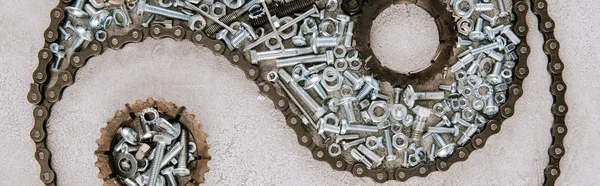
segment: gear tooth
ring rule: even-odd
[[[115,177],[114,177],[112,178],[111,178],[105,181],[103,185],[104,186],[118,186],[122,185],[119,180]]]
[[[113,172],[109,165],[109,157],[106,155],[98,155],[97,162],[96,160],[95,166],[98,167],[99,171],[98,176],[99,178],[104,179],[108,178]]]
[[[192,177],[196,183],[204,183],[204,177],[205,173],[209,171],[208,166],[208,160],[199,160],[195,161],[196,164],[195,169],[196,169],[192,175]]]
[[[148,98],[146,102],[153,107],[156,105],[156,101],[152,98]]]

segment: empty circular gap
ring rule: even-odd
[[[423,70],[431,65],[431,61],[437,49],[439,42],[437,27],[433,18],[423,9],[412,4],[407,5],[393,5],[381,12],[373,22],[371,34],[371,46],[374,53],[381,62],[383,66],[386,66],[401,73],[417,72]]]

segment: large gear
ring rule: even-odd
[[[194,154],[195,160],[190,169],[192,173],[190,177],[183,177],[188,179],[179,182],[196,185],[204,182],[204,174],[209,171],[208,162],[211,158],[208,152],[209,146],[206,141],[207,135],[203,130],[201,124],[195,120],[195,115],[188,113],[185,107],[180,107],[171,102],[167,102],[161,98],[157,101],[149,97],[146,101],[136,100],[134,104],[126,104],[124,109],[116,111],[115,115],[107,120],[107,126],[100,129],[101,136],[96,141],[98,148],[95,152],[97,159],[94,165],[99,169],[98,177],[104,181],[104,185],[123,185],[120,181],[114,174],[113,167],[111,162],[113,149],[112,148],[113,140],[118,133],[118,129],[124,126],[131,126],[134,121],[139,122],[140,113],[143,109],[153,107],[157,109],[161,115],[166,115],[177,120],[190,131],[196,145],[197,149]],[[139,125],[135,125],[137,131],[140,131]]]

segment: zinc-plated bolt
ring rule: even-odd
[[[336,37],[317,37],[314,34],[311,40],[311,48],[312,48],[314,53],[318,53],[318,49],[321,48],[327,48],[336,47],[338,44],[338,38]]]
[[[345,120],[342,120],[341,129],[341,134],[345,134],[349,132],[358,132],[375,133],[379,132],[379,128],[376,126],[365,125],[357,124],[348,124],[343,121]]]
[[[311,89],[314,90],[321,99],[326,99],[327,97],[327,93],[320,83],[322,78],[320,74],[314,74],[310,76],[310,77],[305,83],[303,88],[306,90],[307,90]]]
[[[85,41],[91,41],[92,39],[92,34],[89,28],[80,26],[78,25],[77,27],[76,25],[74,30],[77,35],[75,37],[69,48],[69,51],[72,52],[76,51],[76,50],[82,46]]]
[[[192,16],[188,15],[184,13],[152,5],[146,3],[146,0],[139,0],[137,6],[137,14],[141,16],[143,13],[147,12],[153,14],[155,14],[170,18],[183,20],[185,21],[189,21]]]
[[[408,85],[406,89],[404,90],[403,99],[404,102],[408,108],[413,108],[415,103],[415,101],[422,100],[439,100],[444,99],[445,95],[446,94],[442,91],[424,92],[414,92],[412,85]]]
[[[491,58],[497,61],[503,61],[504,57],[505,57],[504,53],[497,52],[493,50],[487,55]]]
[[[491,26],[495,26],[497,24],[498,16],[494,16],[494,17],[488,15],[484,13],[481,13],[481,17],[485,20],[489,22]]]
[[[344,46],[348,48],[352,47],[353,35],[353,31],[355,24],[354,22],[350,22],[346,31],[345,37]]]
[[[394,88],[394,94],[395,92],[394,100],[394,104],[400,104],[401,92],[402,94],[403,89],[399,87],[395,87],[397,88]]]
[[[403,167],[408,168],[410,166],[408,162],[409,158],[408,151],[404,151],[402,166]]]
[[[425,126],[428,118],[432,113],[432,110],[429,109],[421,106],[415,106],[412,110],[416,115],[415,122],[412,127],[411,139],[415,142],[419,142],[424,131]]]
[[[458,38],[456,46],[458,48],[465,46],[470,46],[472,45],[472,41],[464,39],[461,38],[463,37],[458,36]]]
[[[493,41],[496,37],[497,34],[501,32],[504,27],[504,25],[499,25],[495,27],[487,26],[484,27],[484,32],[487,36],[487,39],[491,41]]]
[[[521,41],[519,37],[513,32],[510,25],[509,26],[505,26],[502,30],[501,33],[507,37],[513,44],[518,45]],[[502,0],[498,0],[500,1]]]
[[[280,69],[278,72],[281,80],[289,85],[291,89],[307,106],[314,114],[312,119],[317,119],[324,115],[326,111],[323,107],[316,103],[316,101],[307,93],[295,82],[294,82],[292,78],[284,69]]]
[[[503,63],[499,61],[495,63],[491,73],[487,75],[487,80],[492,84],[498,84],[502,82],[502,78],[500,74],[500,73],[502,70]]]
[[[474,55],[470,54],[467,54],[458,60],[455,64],[451,66],[450,71],[450,72],[454,73],[461,69],[465,68],[466,66],[475,60],[475,59]]]
[[[243,45],[246,40],[251,38],[251,37],[250,33],[246,30],[245,29],[241,29],[238,33],[238,34],[234,36],[231,40],[231,43],[233,47],[238,49],[242,47],[243,47]]]
[[[341,105],[344,110],[344,113],[346,117],[346,121],[349,123],[356,123],[356,118],[353,106],[353,104],[357,99],[354,97],[352,97],[348,96],[350,97],[345,97],[341,98],[339,103],[337,104]],[[345,132],[342,132],[342,134],[345,134]]]
[[[362,88],[358,93],[356,97],[359,100],[363,100],[369,94],[373,91],[379,91],[380,89],[378,81],[376,80],[371,76],[363,76],[364,80],[364,84],[365,84]]]
[[[279,68],[294,66],[298,64],[319,63],[323,62],[327,62],[329,64],[333,64],[334,60],[335,60],[334,56],[333,51],[328,50],[325,54],[313,55],[307,55],[282,59],[277,59],[276,62],[276,66]]]
[[[479,17],[477,19],[477,23],[476,23],[474,31],[473,31],[469,34],[469,38],[473,41],[480,41],[484,39],[485,39],[485,35],[482,31],[483,25],[483,18]]]
[[[177,186],[177,182],[173,174],[173,167],[171,166],[172,167],[168,167],[161,170],[161,175],[166,176],[167,180],[166,180],[169,185],[172,186]]]
[[[360,138],[358,134],[347,134],[345,135],[337,135],[336,139],[336,143],[340,143],[341,141],[348,140],[352,140]]]
[[[453,128],[441,127],[428,127],[428,132],[430,132],[440,134],[451,134],[455,136],[459,136],[460,134],[460,130],[456,124]]]
[[[256,50],[250,50],[250,56],[252,65],[253,64],[258,64],[258,62],[268,60],[291,57],[308,54],[313,53],[313,52],[312,48],[308,47],[303,47],[305,48],[288,48],[284,50],[273,50],[257,52]]]
[[[174,158],[182,152],[183,145],[179,142],[172,146],[171,148],[164,156],[162,159],[160,166],[161,169],[165,166]]]
[[[65,41],[70,39],[71,38],[71,34],[66,31],[62,26],[58,26],[58,29],[62,36],[63,36],[63,40],[65,40]]]
[[[484,45],[479,47],[471,50],[470,53],[474,55],[486,52],[487,51],[488,51],[501,48],[501,43],[500,43],[496,40],[497,41],[486,45]]]
[[[360,144],[357,149],[359,151],[363,154],[369,159],[373,162],[373,167],[377,167],[382,164],[383,158],[384,157],[381,157],[374,152],[368,149],[364,144]]]
[[[460,113],[459,112],[455,112],[455,113],[452,118],[452,122],[453,124],[457,124],[457,123],[463,126],[467,127],[471,125],[472,124],[462,118]]]
[[[389,98],[390,97],[384,94],[378,92],[380,91],[372,91],[371,96],[371,100],[388,100]]]
[[[330,133],[339,134],[340,132],[340,126],[333,125],[331,124],[327,124],[323,118],[320,118],[319,121],[318,134],[323,134],[326,132]]]
[[[352,149],[351,152],[352,157],[358,161],[362,162],[366,167],[368,169],[372,169],[373,167],[373,166],[372,162],[367,159],[364,155],[357,150],[356,149]]]
[[[475,11],[483,12],[484,11],[490,11],[494,10],[494,5],[491,3],[477,3],[475,6]]]
[[[457,145],[453,143],[449,144],[442,138],[440,134],[434,133],[432,136],[437,145],[441,147],[440,148],[437,154],[438,157],[442,158],[447,157],[453,153],[456,146]]]
[[[363,87],[364,83],[365,83],[364,78],[362,78],[358,77],[358,75],[351,71],[347,70],[343,72],[344,77],[348,80],[353,87],[354,90],[358,90]]]
[[[234,48],[234,47],[231,42],[231,41],[227,35],[228,35],[229,31],[225,29],[223,29],[217,33],[215,37],[218,40],[223,40],[228,49],[233,50]]]
[[[155,15],[153,14],[149,16],[147,20],[142,23],[141,26],[145,28],[148,28],[153,21],[154,21]]]
[[[150,173],[149,171],[150,176],[149,185],[156,185],[159,174],[160,166],[160,164],[163,158],[164,152],[166,145],[171,143],[172,138],[170,136],[160,134],[162,135],[154,135],[153,140],[155,142],[157,142],[157,146],[156,144],[154,159],[153,157]]]
[[[138,186],[135,181],[130,179],[131,178],[125,178],[123,181],[124,184],[128,186]]]
[[[49,45],[49,50],[56,56],[56,60],[52,68],[56,70],[59,69],[61,65],[66,54],[64,51],[64,46],[60,45],[57,43],[53,43]]]
[[[506,11],[505,7],[504,2],[503,0],[498,0],[500,15],[499,13],[499,17],[505,17],[509,15],[510,14]]]
[[[85,10],[91,17],[89,21],[89,26],[96,29],[100,28],[104,29],[108,28],[108,27],[112,22],[113,16],[112,18],[110,14],[107,10],[101,9],[103,10],[97,10],[90,4],[85,4],[84,8]]]
[[[343,34],[345,32],[346,28],[346,26],[350,20],[350,16],[348,16],[344,14],[338,14],[337,16],[336,14],[336,19],[340,21],[338,24],[339,30],[339,32]]]
[[[498,106],[496,106],[494,101],[494,97],[491,97],[486,100],[486,106],[484,108],[483,113],[489,116],[492,116],[498,113],[499,111],[499,110]]]
[[[473,136],[477,129],[477,125],[471,124],[473,125],[469,125],[461,137],[458,141],[458,145],[462,146],[466,144],[471,138]]]
[[[365,138],[359,138],[361,139],[357,139],[353,141],[348,142],[344,141],[342,141],[342,147],[345,151],[346,150],[354,146],[364,143],[366,141]]]
[[[385,130],[384,133],[385,137],[385,141],[387,150],[388,155],[387,153],[386,160],[389,161],[393,161],[397,159],[397,156],[395,155],[394,154],[392,146],[392,140],[391,135],[389,130]]]
[[[85,1],[86,0],[75,0],[72,6],[67,7],[66,6],[65,11],[66,9],[70,17],[75,18],[80,18],[88,15],[84,10],[83,12],[83,8]]]
[[[431,162],[435,162],[436,156],[437,146],[434,144],[432,144],[430,149],[430,153],[428,154],[429,156],[429,161]]]

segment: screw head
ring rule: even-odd
[[[416,95],[412,86],[413,85],[408,85],[406,89],[404,91],[403,96],[403,100],[406,105],[409,108],[415,107],[414,106],[416,98]]]
[[[91,41],[92,39],[92,35],[90,29],[86,27],[83,27],[78,25],[76,26],[74,31],[78,34],[77,35],[88,41]]]
[[[437,156],[442,158],[446,157],[450,155],[454,152],[456,145],[455,143],[450,143],[452,144],[447,144],[447,145],[439,149]]]
[[[139,140],[137,134],[133,129],[128,127],[123,127],[125,128],[121,128],[119,132],[123,139],[128,143],[133,145],[137,145],[139,142]]]
[[[174,175],[180,177],[191,175],[189,174],[191,173],[189,169],[185,168],[177,168],[172,171],[173,176]]]
[[[308,80],[305,81],[303,89],[310,89],[314,87],[318,84],[319,84],[322,78],[321,77],[319,74],[314,74],[310,76]]]

